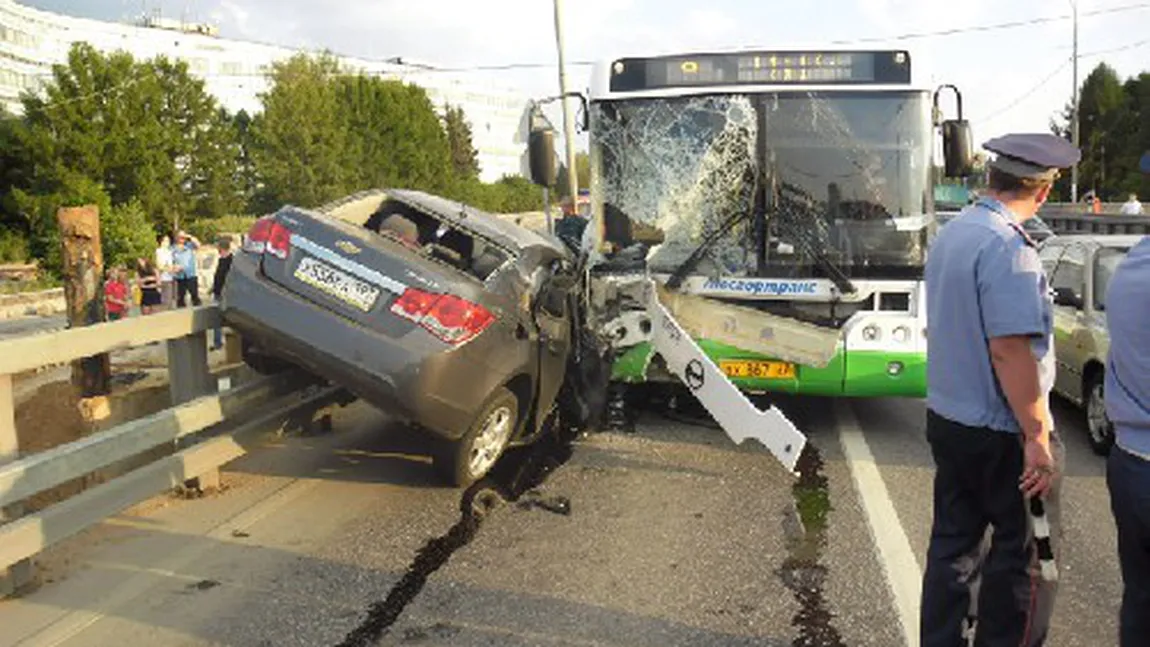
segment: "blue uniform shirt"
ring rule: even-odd
[[[194,244],[189,241],[182,246],[176,245],[172,246],[173,260],[173,264],[178,266],[181,270],[179,274],[178,278],[192,278],[197,276],[197,272],[195,250],[196,248]]]
[[[1132,249],[1120,264],[1111,280],[1105,299],[1107,324],[1110,338],[1109,356],[1104,388],[1107,413],[1115,427],[1116,444],[1127,451],[1150,456],[1150,237],[1146,237]]]
[[[990,357],[989,338],[1020,335],[1031,336],[1034,353],[1040,364],[1040,381],[1044,393],[1049,394],[1054,382],[1054,361],[1052,329],[1052,300],[1035,246],[1001,202],[983,197],[942,228],[928,253],[925,271],[928,351],[927,359],[928,407],[940,416],[963,425],[988,428],[1016,434],[1021,430],[996,378]]]

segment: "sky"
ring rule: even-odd
[[[862,47],[900,46],[910,49],[913,61],[931,57],[936,83],[955,83],[963,93],[965,114],[978,142],[1009,132],[1044,132],[1070,99],[1072,88],[1072,0],[705,0],[565,0],[563,18],[569,89],[586,89],[591,71],[585,61],[625,56],[737,48],[815,47],[837,41],[880,39],[1013,22],[1041,21],[1020,27],[959,33],[866,44]],[[130,20],[144,8],[161,9],[164,16],[217,23],[221,36],[377,58],[404,57],[453,68],[527,63],[544,67],[498,73],[501,81],[536,97],[558,94],[558,77],[553,9],[547,0],[125,0],[21,0],[26,5],[77,16],[110,20]],[[1080,81],[1100,62],[1108,63],[1123,79],[1150,69],[1150,0],[1076,0],[1079,13]],[[949,97],[944,106],[954,109]]]

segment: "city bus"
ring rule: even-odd
[[[591,221],[583,241],[589,255],[588,320],[616,348],[611,379],[627,384],[676,377],[663,374],[642,324],[642,289],[652,281],[684,301],[680,311],[692,321],[687,329],[714,364],[744,392],[866,397],[924,397],[926,390],[926,333],[923,272],[928,243],[934,232],[935,139],[941,129],[946,176],[968,174],[971,161],[969,125],[960,120],[941,121],[937,92],[927,85],[927,73],[906,50],[792,50],[689,54],[611,59],[594,67],[585,121],[589,136]],[[786,361],[770,351],[788,325],[790,334],[824,347],[805,362]]]

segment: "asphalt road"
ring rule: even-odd
[[[65,329],[67,325],[67,318],[61,314],[45,317],[27,317],[5,320],[0,320],[0,339]]]
[[[460,493],[435,485],[420,439],[360,403],[338,413],[334,434],[278,440],[230,466],[222,493],[198,500],[156,499],[56,548],[41,561],[50,582],[20,601],[0,602],[0,645],[109,645],[712,645],[893,646],[903,644],[904,622],[912,622],[930,519],[931,461],[923,435],[923,405],[917,401],[814,401],[787,402],[783,408],[810,436],[824,461],[815,478],[794,479],[762,448],[733,446],[716,430],[646,413],[635,434],[597,433],[578,440],[572,456],[534,491],[487,514],[475,530],[460,523]],[[1101,458],[1091,454],[1074,410],[1060,405],[1057,412],[1066,437],[1069,471],[1064,488],[1065,550],[1052,644],[1089,647],[1113,644],[1120,586]]]

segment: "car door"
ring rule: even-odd
[[[1082,395],[1081,372],[1084,362],[1081,338],[1084,319],[1083,309],[1086,295],[1086,264],[1088,253],[1086,247],[1080,243],[1072,243],[1065,247],[1050,278],[1050,287],[1055,293],[1054,316],[1054,331],[1057,372],[1055,390],[1076,402]]]
[[[542,414],[546,413],[554,402],[565,379],[568,358],[572,345],[572,304],[578,279],[561,267],[551,273],[543,282],[536,297],[533,313],[538,330],[539,358],[538,387],[538,411]]]

